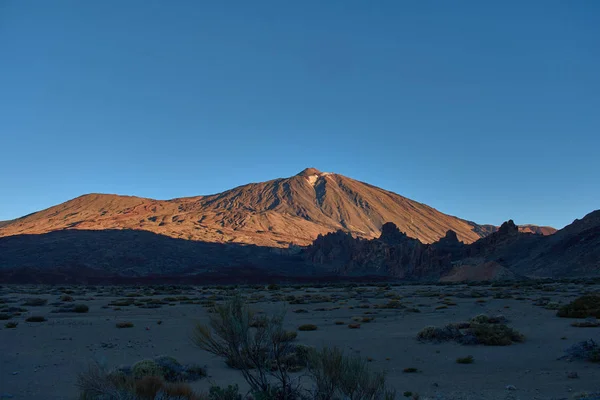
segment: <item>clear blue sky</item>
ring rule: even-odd
[[[482,223],[501,223],[504,219],[561,227],[600,206],[600,2],[594,0],[570,1],[300,1],[79,1],[0,0],[0,219],[11,219],[90,192],[129,194],[162,199],[219,192],[241,184],[292,175],[309,166],[359,179],[433,206],[442,211]]]

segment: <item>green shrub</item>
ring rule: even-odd
[[[37,298],[29,298],[24,300],[23,305],[28,306],[42,306],[46,305],[48,301],[47,299]]]
[[[228,385],[228,387],[224,389],[218,386],[211,386],[209,393],[209,400],[242,400],[242,396],[239,392],[239,388],[238,385]]]
[[[11,329],[12,328],[16,328],[18,326],[18,322],[9,322],[5,324],[5,328]]]
[[[291,389],[290,360],[295,354],[294,336],[283,329],[283,313],[272,316],[257,316],[256,312],[250,309],[241,297],[236,296],[222,305],[215,306],[214,313],[209,316],[210,320],[209,326],[198,324],[195,328],[192,337],[194,343],[202,349],[218,356],[225,358],[227,364],[238,368],[254,393],[264,393],[269,392],[273,385],[273,381],[279,382],[278,386],[287,392],[286,398],[295,392]],[[251,328],[252,322],[258,319],[262,321],[256,328]]]
[[[470,364],[474,362],[474,357],[470,355],[469,356],[456,358],[458,359],[455,361],[460,364]]]
[[[300,331],[313,331],[318,329],[318,327],[316,325],[312,324],[305,324],[298,327],[299,332]]]
[[[135,379],[139,379],[143,377],[152,376],[156,376],[164,378],[164,369],[153,360],[143,360],[136,363],[132,367],[132,374]]]
[[[403,372],[406,373],[417,373],[418,371],[418,369],[413,367],[410,367],[403,369]]]
[[[600,327],[600,320],[599,320],[595,318],[589,318],[583,321],[579,321],[571,323],[571,326],[576,327]]]
[[[131,322],[117,322],[116,325],[117,328],[130,328],[134,327],[134,324]]]
[[[309,376],[314,384],[312,399],[321,400],[338,398],[357,399],[395,399],[395,392],[388,389],[386,384],[385,373],[372,371],[369,366],[367,360],[357,356],[346,356],[343,351],[338,348],[325,348],[311,352],[309,359]]]
[[[89,311],[89,307],[87,305],[83,304],[76,304],[73,308],[73,312],[80,313],[86,313]]]
[[[24,321],[29,322],[43,322],[48,320],[45,317],[41,316],[32,316],[30,317],[29,317]]]
[[[13,315],[2,313],[0,315],[0,320],[9,320],[12,316]]]
[[[582,318],[593,317],[600,318],[600,295],[586,295],[588,296],[583,296],[576,299],[570,303],[559,308],[556,316],[567,318]]]
[[[503,324],[470,324],[469,332],[477,339],[478,343],[490,346],[503,346],[512,344],[514,342],[523,342],[526,338],[517,331]]]

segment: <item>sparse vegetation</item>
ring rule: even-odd
[[[313,331],[318,329],[317,325],[311,324],[304,324],[298,327],[299,332],[300,331]]]
[[[600,320],[599,320],[595,318],[591,318],[583,321],[579,321],[571,323],[571,326],[576,327],[582,327],[586,328],[589,327],[593,328],[596,327],[600,327]]]
[[[492,317],[485,315],[478,315],[469,322],[454,324],[449,324],[442,328],[430,326],[423,329],[417,335],[417,339],[424,342],[435,342],[456,341],[464,345],[481,344],[491,346],[502,346],[525,341],[525,337],[521,334],[503,323],[506,319],[502,316]]]
[[[563,358],[578,359],[593,362],[600,362],[600,345],[595,341],[589,338],[589,340],[580,342],[572,346],[566,350],[567,355]]]
[[[48,320],[44,317],[42,316],[30,316],[24,321],[29,322],[44,322]]]
[[[567,318],[586,318],[591,317],[600,318],[600,295],[586,295],[578,298],[570,303],[559,308],[556,316]]]
[[[312,352],[309,358],[309,375],[314,383],[312,398],[319,400],[323,400],[339,398],[352,399],[373,399],[390,400],[396,397],[395,392],[387,388],[385,374],[381,372],[374,372],[369,368],[367,360],[357,356],[348,356],[338,348],[325,348]]]
[[[12,329],[12,328],[16,328],[18,326],[18,322],[9,322],[5,324],[5,328]]]
[[[131,368],[122,368],[111,371],[98,364],[93,364],[85,371],[78,375],[77,384],[80,391],[80,399],[89,400],[120,399],[118,400],[155,399],[199,400],[205,398],[195,393],[185,381],[195,380],[206,373],[197,374],[197,367],[189,368],[180,364],[174,359],[170,357],[160,357],[154,360],[145,360],[137,363]],[[195,370],[193,374],[188,373],[191,369]]]
[[[22,305],[27,306],[42,306],[46,305],[48,301],[47,299],[37,298],[27,298],[29,299],[25,299]]]
[[[116,325],[117,328],[130,328],[134,327],[134,324],[131,322],[117,322]]]
[[[87,305],[83,304],[76,304],[73,308],[73,312],[80,313],[86,313],[89,311],[89,307]]]
[[[472,364],[474,361],[474,357],[471,355],[464,357],[460,357],[456,359],[456,362],[460,364]]]
[[[292,379],[289,373],[297,370],[293,365],[308,366],[308,374],[314,382],[312,398],[324,400],[339,396],[354,399],[393,399],[393,393],[386,390],[384,373],[373,373],[367,366],[368,361],[357,357],[346,356],[338,348],[317,350],[292,344],[295,337],[283,329],[283,314],[271,316],[263,315],[259,316],[246,305],[240,297],[235,297],[222,305],[216,306],[210,317],[210,326],[197,325],[193,335],[194,342],[202,349],[226,359],[227,364],[235,366],[239,369],[250,387],[254,398],[265,399],[297,399],[305,397],[299,384]],[[215,399],[230,398],[224,390],[219,388],[210,391]],[[259,318],[264,322],[251,327],[252,321]],[[237,399],[237,391],[230,391],[229,395]],[[307,330],[314,330],[317,326],[310,324]]]

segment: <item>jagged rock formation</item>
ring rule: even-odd
[[[354,239],[343,233],[339,232],[319,237],[304,253],[306,260],[311,264],[328,266],[343,274],[363,274],[375,272],[403,279],[427,279],[440,278],[447,281],[508,279],[526,277],[600,276],[600,210],[592,213],[550,236],[523,232],[512,220],[505,222],[497,231],[471,244],[460,242],[455,232],[449,230],[445,237],[432,244],[424,244],[417,240],[409,238],[392,224],[384,224],[381,237],[373,240]]]
[[[304,251],[304,257],[311,264],[326,265],[336,272],[345,275],[372,275],[377,274],[389,276],[400,279],[437,279],[451,268],[451,260],[453,251],[459,251],[463,244],[459,242],[454,231],[449,231],[441,241],[433,245],[423,244],[417,239],[410,238],[392,223],[385,223],[379,238],[371,240],[359,239],[340,231],[318,237],[313,244]]]

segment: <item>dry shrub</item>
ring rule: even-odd
[[[586,295],[576,299],[570,303],[559,308],[556,316],[567,318],[584,318],[591,317],[600,318],[600,295]]]
[[[326,348],[316,351],[312,351],[309,357],[309,375],[314,383],[312,398],[319,400],[327,400],[335,398],[384,400],[395,398],[395,393],[387,388],[386,384],[385,373],[371,370],[366,359],[356,356],[345,355],[338,347],[333,348]]]

